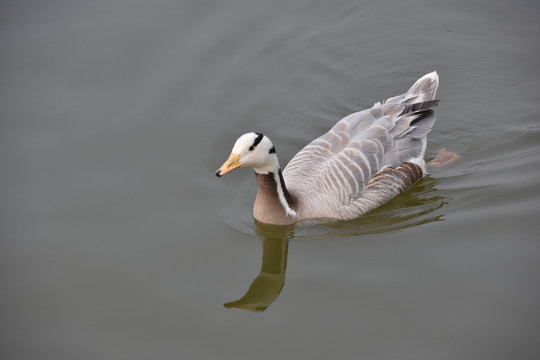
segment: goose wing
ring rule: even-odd
[[[431,108],[439,103],[433,99],[438,82],[434,72],[419,79],[407,93],[388,99],[385,104],[377,103],[370,109],[354,113],[342,119],[325,134],[311,142],[297,154],[293,158],[283,171],[283,175],[289,190],[299,198],[300,209],[305,218],[314,217],[353,218],[379,205],[411,184],[400,184],[401,173],[393,173],[388,169],[397,169],[403,164],[411,161],[419,166],[421,176],[424,164],[423,159],[426,143],[426,135],[430,130],[435,120],[435,114]],[[380,186],[370,187],[378,191],[370,194],[368,186],[372,180],[384,181],[389,192],[385,195]],[[418,177],[418,169],[415,169],[415,181]],[[375,176],[382,175],[383,168],[385,176]]]

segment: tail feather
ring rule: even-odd
[[[385,101],[385,104],[401,104],[408,103],[406,104],[419,103],[434,100],[439,83],[439,78],[437,73],[438,72],[434,71],[427,74],[418,79],[406,93],[390,98]]]
[[[385,154],[387,161],[394,166],[396,166],[407,161],[411,161],[417,164],[423,169],[425,169],[424,156],[427,142],[426,136],[433,126],[436,119],[435,112],[432,108],[438,105],[439,101],[434,99],[438,87],[439,79],[436,72],[432,72],[422,77],[417,81],[413,85],[406,93],[389,99],[384,103],[388,106],[395,106],[389,104],[395,104],[402,107],[401,115],[399,115],[394,127],[390,132],[396,142],[393,150]]]
[[[431,109],[433,107],[437,106],[440,101],[441,100],[426,100],[428,101],[420,102],[421,103],[404,104],[405,106],[401,114],[399,115],[404,115],[410,113],[420,113],[425,110]]]
[[[439,83],[439,79],[438,75],[436,71],[430,73],[425,75],[415,82],[412,86],[407,93],[414,101],[407,101],[408,103],[413,102],[422,102],[430,100],[434,100]]]
[[[412,130],[406,135],[416,139],[420,139],[424,137],[430,131],[434,124],[436,118],[434,110],[429,109],[429,110],[424,111],[415,119],[411,122],[411,126]]]

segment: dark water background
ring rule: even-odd
[[[387,1],[319,0],[271,1],[232,0],[212,1],[59,1],[3,1],[0,26],[2,76],[0,103],[1,228],[0,259],[2,359],[538,359],[540,348],[540,21],[540,2],[533,0],[502,1],[424,0]],[[442,146],[461,154],[461,160],[443,169],[436,169],[407,192],[360,220],[333,224],[304,224],[284,230],[254,225],[250,210],[256,189],[251,171],[238,171],[218,180],[213,174],[240,134],[257,129],[272,137],[283,166],[302,147],[347,114],[404,91],[420,76],[434,69],[440,73],[438,120],[429,138],[427,157],[432,159]],[[260,313],[225,308],[221,304],[241,298],[255,279]]]

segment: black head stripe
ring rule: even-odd
[[[264,135],[261,133],[256,133],[257,135],[256,140],[255,138],[253,145],[251,146],[256,147],[262,140]]]

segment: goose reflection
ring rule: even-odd
[[[358,219],[346,221],[340,221],[324,223],[313,223],[305,222],[289,225],[268,225],[254,220],[256,235],[263,239],[263,252],[260,272],[252,282],[247,291],[240,299],[223,304],[227,308],[237,308],[255,312],[265,311],[279,296],[285,284],[286,275],[289,240],[316,239],[369,235],[395,231],[436,221],[443,221],[443,216],[437,210],[449,202],[448,198],[442,195],[435,187],[435,180],[429,177],[425,177],[419,181],[409,190],[399,195],[388,203]]]
[[[223,304],[227,308],[238,308],[254,312],[260,312],[265,310],[278,298],[285,283],[285,278],[287,263],[288,243],[294,234],[294,225],[279,226],[263,224],[255,220],[256,230],[257,235],[263,237],[263,252],[261,269],[258,275],[253,281],[244,296],[238,300]]]

